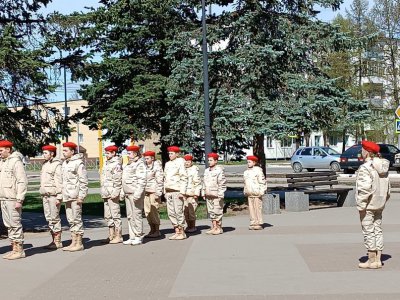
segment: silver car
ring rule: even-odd
[[[303,168],[307,169],[307,171],[312,172],[316,169],[328,169],[336,172],[340,171],[340,153],[328,147],[304,147],[296,150],[291,158],[291,165],[295,173],[300,172],[304,169]]]

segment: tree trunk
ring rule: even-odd
[[[328,131],[326,130],[321,131],[323,132],[323,139],[324,147],[330,146],[327,141],[328,141]]]
[[[254,155],[258,157],[260,166],[262,169],[265,176],[266,173],[266,159],[265,155],[264,142],[265,138],[264,134],[255,134],[253,138],[253,151]]]

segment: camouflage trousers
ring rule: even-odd
[[[384,246],[383,243],[382,220],[382,210],[378,210],[374,211],[368,209],[365,214],[360,214],[360,218],[365,247],[370,251],[383,250]]]

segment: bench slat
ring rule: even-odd
[[[338,181],[334,180],[330,181],[324,181],[316,182],[298,183],[294,183],[288,184],[288,188],[292,188],[307,187],[319,186],[326,185],[337,185],[338,183]]]
[[[287,179],[287,182],[290,183],[310,182],[323,181],[335,180],[337,179],[337,175],[332,175],[328,176],[318,176],[310,178],[303,178]]]
[[[333,188],[331,189],[324,189],[308,190],[301,191],[304,192],[306,194],[315,194],[332,193],[338,193],[347,192],[353,190],[353,188]]]
[[[336,172],[332,171],[327,171],[325,172],[319,172],[301,173],[295,173],[285,174],[284,176],[287,178],[301,178],[310,177],[310,178],[319,176],[323,176],[336,175]]]

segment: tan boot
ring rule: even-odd
[[[15,242],[14,241],[15,249],[10,256],[9,255],[6,259],[10,260],[14,260],[22,258],[25,258],[25,253],[23,249],[23,243],[21,242]]]
[[[80,251],[84,250],[84,247],[82,241],[83,235],[79,234],[75,234],[76,242],[74,247],[70,248],[70,250],[68,251],[73,252]]]
[[[223,233],[222,224],[222,222],[220,221],[216,221],[216,229],[210,234],[214,235],[218,235]]]
[[[11,241],[11,251],[7,252],[6,254],[1,257],[4,259],[6,259],[13,254],[13,253],[16,249],[15,242],[13,241]]]
[[[157,224],[153,224],[154,228],[154,232],[150,235],[150,234],[146,237],[151,238],[158,238],[162,235],[161,234],[159,230],[159,226],[161,225]]]
[[[62,248],[63,251],[70,251],[70,249],[75,247],[77,242],[76,240],[77,238],[75,233],[71,233],[71,244],[69,246],[65,247]]]
[[[116,227],[115,232],[114,238],[110,241],[110,244],[116,244],[121,243],[123,242],[122,233],[122,228],[117,228]]]
[[[54,233],[54,243],[56,247],[56,249],[59,249],[63,247],[61,239],[61,231],[59,232]]]
[[[111,226],[113,227],[109,227],[109,236],[105,239],[101,241],[103,244],[107,244],[111,242],[110,241],[114,239],[116,233],[115,231],[115,227]]]
[[[173,228],[175,229],[175,233],[171,236],[170,235],[169,240],[176,240],[174,239],[178,236],[179,232],[179,228],[177,227]]]
[[[44,246],[45,249],[53,250],[57,249],[55,243],[54,244],[55,237],[55,233],[51,231],[50,230],[51,237],[52,235],[52,239],[51,243],[47,244],[49,245]]]
[[[368,261],[367,261],[364,263],[359,263],[359,268],[368,269],[376,269],[378,268],[378,264],[376,260],[377,254],[377,252],[375,251],[368,251]]]
[[[376,263],[377,261],[378,268],[382,268],[383,265],[381,260],[382,250],[377,250]]]
[[[184,231],[183,227],[178,227],[179,229],[178,234],[175,238],[175,240],[183,240],[187,238],[187,237]]]
[[[213,234],[213,233],[216,229],[216,225],[217,227],[216,222],[218,221],[212,220],[212,225],[211,229],[206,232],[206,234]]]

